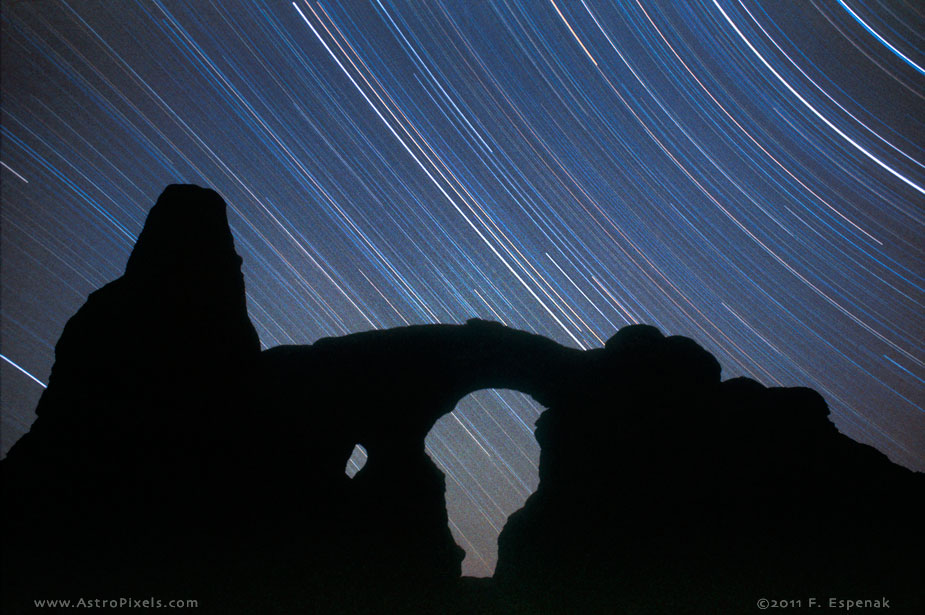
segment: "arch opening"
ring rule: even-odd
[[[442,417],[429,432],[425,441],[427,454],[445,475],[448,522],[455,541],[467,553],[461,567],[463,576],[487,577],[493,574],[497,560],[498,537],[510,514],[521,508],[528,497],[536,490],[538,483],[539,446],[534,436],[535,422],[545,408],[524,393],[506,389],[487,389],[472,393],[461,400],[452,412]]]
[[[366,449],[358,443],[355,446],[345,466],[345,473],[351,479],[365,466],[368,456]]]

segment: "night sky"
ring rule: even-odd
[[[580,348],[597,347],[628,323],[645,323],[695,339],[719,359],[725,378],[746,375],[771,386],[808,386],[824,394],[839,430],[914,469],[925,470],[923,255],[925,13],[918,2],[701,0],[604,2],[593,0],[370,2],[18,2],[2,2],[2,451],[29,429],[63,326],[95,289],[120,276],[147,212],[167,183],[194,183],[216,189],[226,199],[247,286],[250,314],[265,348],[376,328],[487,318]],[[486,391],[468,398],[429,435],[428,451],[446,473],[452,530],[467,554],[463,572],[484,577],[494,569],[496,533],[535,487],[538,449],[531,432],[541,408],[521,394]]]

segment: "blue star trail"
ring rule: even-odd
[[[250,314],[265,347],[377,328],[484,318],[545,335],[576,348],[598,347],[621,326],[640,322],[695,339],[719,359],[726,378],[745,375],[771,386],[810,386],[824,395],[838,429],[912,469],[925,470],[923,255],[925,13],[913,2],[703,0],[687,2],[568,0],[517,2],[238,2],[4,2],[2,14],[2,359],[3,452],[30,427],[64,325],[92,291],[119,276],[150,206],[167,183],[211,186],[225,197],[244,267]],[[541,409],[524,395],[487,390],[467,399],[428,436],[428,451],[447,476],[451,529],[466,553],[465,574],[484,576],[493,572],[497,531],[535,488],[538,450],[531,431]]]

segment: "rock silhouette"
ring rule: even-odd
[[[25,596],[30,585],[76,596],[103,595],[112,586],[139,590],[188,576],[182,565],[166,566],[180,554],[212,552],[199,528],[213,524],[236,479],[236,463],[244,444],[230,424],[242,417],[235,404],[260,349],[257,335],[247,315],[240,257],[236,254],[222,199],[214,192],[190,186],[172,186],[166,189],[151,211],[122,277],[93,293],[66,326],[56,347],[56,360],[32,430],[13,446],[3,463],[5,572],[4,595]]]
[[[893,612],[917,612],[922,605],[921,558],[925,544],[919,524],[925,509],[925,477],[895,465],[879,452],[840,435],[827,417],[829,411],[822,397],[810,389],[769,389],[745,377],[722,382],[717,361],[689,339],[663,336],[651,326],[634,326],[621,329],[598,354],[575,393],[541,415],[535,433],[541,447],[539,487],[520,511],[513,513],[499,538],[499,558],[494,579],[499,613],[731,613],[752,611],[760,598],[800,600],[808,610],[810,596],[827,609],[829,598],[891,599]]]
[[[151,211],[122,277],[94,293],[67,325],[56,347],[56,361],[34,425],[0,464],[3,494],[3,612],[31,611],[33,599],[125,596],[198,599],[198,612],[237,613],[683,613],[750,612],[758,599],[890,598],[893,612],[919,607],[925,479],[837,433],[821,396],[807,389],[768,389],[748,379],[722,381],[719,363],[695,342],[642,325],[623,328],[600,349],[577,351],[532,334],[485,321],[373,331],[262,351],[246,310],[243,278],[220,196],[194,186],[170,186]],[[488,387],[524,391],[546,407],[535,432],[541,447],[539,488],[509,520],[499,539],[499,561],[493,580],[460,579],[461,551],[448,531],[444,477],[424,452],[426,433],[466,395]],[[344,465],[358,442],[368,450],[368,462],[352,480],[344,474]]]

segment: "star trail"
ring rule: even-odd
[[[216,189],[226,199],[247,286],[250,314],[265,348],[376,328],[483,318],[542,334],[576,348],[600,347],[619,327],[640,322],[695,339],[720,360],[725,378],[744,375],[770,386],[808,386],[825,396],[838,429],[913,469],[925,471],[923,266],[925,13],[911,2],[703,0],[684,2],[569,0],[399,3],[372,1],[4,2],[2,6],[2,303],[0,307],[3,452],[28,429],[53,361],[56,338],[90,292],[119,276],[148,211],[167,183],[194,183]],[[539,451],[531,432],[542,409],[522,394],[486,390],[468,398],[428,436],[428,453],[446,473],[451,529],[467,554],[463,573],[485,577],[494,569],[497,532],[535,487]]]

